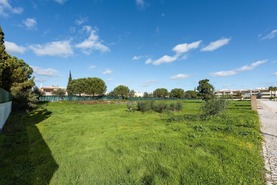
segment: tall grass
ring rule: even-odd
[[[261,154],[261,136],[259,130],[259,123],[257,114],[251,110],[249,102],[231,102],[225,116],[214,117],[208,120],[193,119],[200,113],[201,101],[185,101],[181,103],[184,109],[180,112],[168,113],[145,112],[128,112],[125,105],[118,104],[102,105],[87,105],[69,102],[51,103],[45,107],[50,114],[43,119],[36,121],[34,126],[39,132],[38,140],[45,142],[42,146],[47,151],[47,156],[41,157],[34,165],[34,172],[22,171],[23,175],[31,176],[33,174],[40,178],[35,184],[133,184],[248,184],[265,184],[264,177],[263,160]],[[20,153],[14,153],[15,147],[3,156],[10,156],[1,166],[0,180],[5,176],[6,182],[21,182],[9,167],[11,164],[16,172],[21,170],[16,163],[28,153],[31,160],[38,152],[29,153],[38,149],[36,141],[32,139],[29,143],[30,147]],[[7,141],[15,138],[4,133],[0,136],[1,150],[5,149]],[[187,118],[179,121],[167,121],[168,116],[183,116]],[[23,120],[27,121],[32,120],[37,113],[32,113]],[[11,125],[13,121],[19,115],[12,115],[7,125]],[[33,139],[32,132],[28,132],[28,137]],[[23,128],[18,132],[26,132],[27,128]],[[4,173],[8,168],[10,173]],[[42,173],[41,166],[45,167]],[[50,175],[46,173],[49,168]]]

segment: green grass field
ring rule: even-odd
[[[196,184],[211,185],[227,184],[234,185],[243,184],[248,185],[265,184],[264,173],[264,163],[261,154],[261,137],[257,113],[250,110],[250,102],[244,101],[232,101],[225,115],[204,120],[197,118],[201,101],[183,101],[183,111],[178,113],[128,112],[125,104],[83,104],[76,102],[61,102],[44,104],[36,111],[29,113],[17,113],[11,115],[5,127],[3,134],[0,134],[0,184],[59,184],[63,185],[76,184],[94,184],[99,185],[128,184],[132,185],[141,184],[166,184],[173,185],[177,184],[192,185]],[[177,117],[184,114],[183,119],[168,122],[170,117]]]

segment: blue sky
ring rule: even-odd
[[[244,89],[277,86],[277,0],[262,1],[258,0],[195,0],[98,0],[25,0],[0,0],[0,24],[5,34],[5,43],[7,52],[22,59],[33,67],[36,85],[48,86],[53,85],[66,86],[70,69],[74,78],[91,77],[100,77],[106,82],[109,92],[118,85],[123,84],[136,91],[149,92],[161,87],[169,89],[180,88],[191,90],[198,86],[198,81],[207,78],[214,85],[216,90],[225,89]]]

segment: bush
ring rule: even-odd
[[[168,111],[181,111],[182,109],[182,104],[180,102],[172,103],[169,104],[165,102],[151,101],[138,101],[137,104],[137,106],[133,105],[130,103],[127,104],[127,109],[130,111],[137,110],[142,112],[153,111],[160,113],[162,113]]]
[[[137,110],[137,103],[135,102],[128,102],[127,104],[127,108],[129,112],[133,112]]]
[[[137,102],[137,110],[143,112],[149,111],[153,109],[152,108],[153,101],[141,101]]]
[[[228,101],[224,99],[210,99],[212,100],[205,101],[202,107],[201,108],[203,112],[203,115],[206,116],[212,116],[221,114],[222,112],[226,110],[228,105]]]
[[[169,110],[169,106],[165,103],[163,102],[160,102],[152,104],[152,110],[156,112],[161,113],[166,111]]]

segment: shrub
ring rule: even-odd
[[[210,99],[212,100],[205,101],[201,108],[203,112],[203,115],[206,116],[212,116],[221,114],[224,110],[225,111],[228,105],[228,101],[224,99]]]
[[[137,103],[135,102],[128,102],[127,105],[127,109],[129,112],[133,112],[137,110],[138,108],[137,107]]]
[[[152,108],[153,101],[138,101],[137,104],[137,110],[143,112],[149,111],[153,109]]]
[[[157,103],[153,103],[152,105],[152,109],[153,111],[161,113],[167,111],[169,109],[167,104],[163,102],[159,102]]]
[[[138,101],[137,104],[137,108],[136,110],[143,112],[152,111],[159,112],[157,113],[162,113],[168,111],[181,111],[182,109],[182,104],[180,102],[172,103],[169,104],[165,102],[151,101]],[[127,104],[127,109],[131,111],[132,107],[131,105]]]

